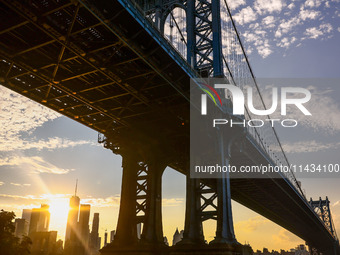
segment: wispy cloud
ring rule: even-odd
[[[7,88],[0,86],[1,107],[0,110],[0,124],[2,128],[1,135],[8,138],[16,136],[21,132],[27,132],[31,131],[40,126],[49,120],[53,120],[61,116],[61,115],[45,107],[34,102],[33,101],[7,89]]]
[[[302,21],[305,21],[309,19],[310,20],[314,20],[318,18],[320,15],[321,17],[321,12],[319,11],[308,9],[306,9],[302,6],[300,9],[300,11],[299,16]]]
[[[259,227],[262,226],[270,221],[260,216],[256,216],[244,221],[240,221],[235,223],[235,227],[240,230],[244,232],[254,232],[254,231],[258,230]]]
[[[285,4],[284,5],[284,1],[280,0],[256,0],[254,4],[254,7],[259,14],[271,13],[276,12],[281,12]]]
[[[4,194],[0,194],[0,197],[3,199],[16,200],[32,200],[28,202],[32,204],[33,200],[37,200],[39,204],[40,202],[41,204],[41,200],[47,201],[50,200],[65,198],[68,198],[72,195],[68,194],[42,194],[38,196],[34,195],[18,195]]]
[[[96,145],[96,142],[82,140],[74,141],[57,137],[46,139],[47,140],[34,138],[24,139],[22,135],[25,134],[30,134],[37,128],[41,126],[48,121],[54,120],[60,117],[61,115],[47,108],[4,87],[0,86],[0,95],[1,101],[0,106],[0,126],[2,127],[0,133],[0,152],[22,151],[32,149],[41,150],[45,149],[52,150],[78,146],[87,144],[88,145]]]
[[[28,187],[32,185],[30,184],[24,183],[26,184],[15,183],[11,182],[10,184],[14,186],[21,187]]]
[[[302,114],[300,110],[295,107],[287,107],[287,116],[298,121],[299,125],[311,130],[321,132],[325,134],[334,134],[340,132],[340,106],[338,102],[331,97],[332,93],[333,93],[332,89],[324,87],[307,86],[306,88],[310,91],[312,95],[311,100],[307,103],[305,105],[312,115],[313,116],[306,116]],[[272,87],[268,86],[267,88],[261,91],[266,105],[271,105],[272,99]],[[270,116],[273,118],[281,118],[279,110]],[[337,146],[337,143],[332,145]],[[288,87],[291,84],[287,84]]]
[[[318,0],[294,1],[289,2],[281,0],[254,0],[253,5],[248,1],[248,7],[235,4],[235,8],[232,8],[233,12],[233,16],[238,25],[239,30],[243,36],[248,54],[255,50],[262,58],[266,58],[273,53],[282,49],[286,51],[292,47],[299,47],[307,40],[327,40],[333,36],[334,31],[340,30],[340,28],[334,28],[330,22],[337,22],[336,18],[340,17],[340,13],[335,6],[338,3],[337,0],[325,1]],[[327,14],[328,23],[325,22]]]
[[[304,141],[289,143],[283,143],[283,148],[286,153],[305,153],[316,152],[331,149],[336,149],[340,148],[340,142],[334,143],[326,143],[318,142],[314,140],[310,141]]]
[[[280,244],[288,244],[293,243],[295,245],[300,241],[302,240],[288,231],[284,229],[281,229],[278,234],[273,235],[272,238],[275,243]]]
[[[43,150],[44,149],[50,150],[68,148],[83,145],[89,145],[98,146],[96,145],[98,144],[93,141],[89,141],[83,140],[74,141],[67,139],[63,139],[58,137],[50,138],[46,139],[48,140],[42,140],[34,141],[30,140],[22,139],[18,136],[17,137],[13,137],[9,140],[5,140],[1,142],[0,147],[0,152],[22,151],[31,149],[35,149],[39,151]]]
[[[229,2],[228,1],[228,5],[231,10],[233,10],[237,8],[246,4],[246,1],[244,0],[234,0]]]
[[[304,6],[312,8],[317,7],[318,7],[322,4],[322,0],[307,0],[304,4]]]
[[[183,205],[185,201],[184,200],[183,198],[163,198],[162,201],[162,205],[168,207]]]
[[[340,205],[340,200],[336,201],[333,205],[333,207],[338,206]]]
[[[120,202],[120,196],[118,195],[114,196],[112,196],[105,198],[91,198],[93,197],[83,199],[81,200],[83,204],[84,203],[91,204],[91,206],[96,207],[115,207],[119,206]]]
[[[257,19],[257,15],[255,11],[249,6],[245,8],[244,8],[240,11],[234,15],[234,19],[241,25],[242,25],[255,21]]]
[[[308,38],[312,39],[316,39],[322,36],[329,34],[333,31],[333,28],[331,24],[327,23],[326,24],[322,24],[318,27],[315,27],[307,28],[305,33],[304,33]]]
[[[9,157],[0,159],[0,166],[18,166],[23,167],[28,171],[32,173],[40,173],[59,174],[66,174],[74,169],[66,169],[58,167],[46,161],[43,158],[36,156],[33,157]]]

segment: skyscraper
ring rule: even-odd
[[[107,230],[105,230],[104,239],[104,247],[107,246],[107,241],[108,235]]]
[[[175,245],[182,240],[184,231],[182,229],[179,233],[178,228],[176,228],[176,230],[173,236],[173,240],[172,244],[173,246]]]
[[[99,236],[99,213],[94,213],[93,221],[92,226],[92,230],[90,236],[90,243],[89,245],[92,252],[94,254],[100,249]]]
[[[29,228],[29,235],[30,235],[35,232],[47,232],[49,228],[50,214],[49,209],[49,205],[43,204],[42,203],[41,208],[33,208],[31,214]]]
[[[22,219],[25,219],[29,224],[30,222],[31,214],[32,210],[30,209],[23,209],[22,215]]]
[[[27,235],[28,235],[28,223],[25,219],[21,219],[17,218],[16,220],[15,218],[15,236],[19,238],[22,238],[22,236]]]
[[[111,244],[114,240],[115,236],[115,230],[112,230],[110,233],[110,242]]]
[[[91,206],[88,204],[82,204],[80,205],[79,224],[79,232],[81,241],[83,244],[87,244],[88,243],[89,235],[89,226],[90,210]]]
[[[78,218],[79,211],[80,199],[77,195],[77,181],[76,183],[75,192],[74,196],[71,197],[70,202],[68,217],[67,222],[65,239],[65,243],[66,245],[66,241],[70,240],[72,235],[72,239],[75,240],[76,230],[77,226]]]

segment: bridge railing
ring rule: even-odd
[[[226,0],[220,0],[221,6],[222,49],[223,57],[223,65],[225,75],[230,82],[245,91],[250,86],[253,90],[253,103],[255,108],[259,110],[263,110],[267,109],[255,77],[249,62],[234,21],[228,6]],[[254,119],[263,119],[264,125],[260,127],[251,127],[246,124],[248,134],[252,139],[270,158],[275,165],[282,165],[290,168],[290,164],[284,152],[278,136],[270,120],[270,116],[265,116],[261,117],[251,113],[245,104],[245,120],[250,121]],[[156,38],[161,35],[165,40],[166,44],[173,49],[168,53],[174,56],[175,60],[186,69],[193,78],[199,78],[199,74],[194,70],[184,57],[186,53],[182,48],[185,43],[185,32],[180,32],[176,36],[180,41],[172,40],[172,36],[166,29],[162,34],[160,26],[155,23],[155,14],[151,11],[145,11],[139,4],[138,0],[120,0],[121,3],[130,9],[136,15],[142,15],[144,19],[143,23],[147,26],[151,26]],[[285,178],[289,181],[302,196],[306,199],[300,185],[292,171],[283,174]],[[182,13],[177,16],[182,24],[185,19]],[[179,22],[169,25],[180,27]],[[176,14],[171,17],[176,19]]]

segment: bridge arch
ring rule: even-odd
[[[163,14],[161,22],[161,30],[164,35],[181,55],[186,59],[187,49],[187,43],[186,20],[186,10],[184,5],[177,3],[167,8]]]

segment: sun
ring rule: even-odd
[[[66,227],[69,208],[69,199],[65,198],[54,198],[56,199],[51,199],[49,202],[49,211],[51,215],[50,218],[50,230],[57,230],[58,232],[58,236],[62,237],[65,235],[65,231]]]
[[[50,205],[49,212],[51,213],[51,217],[53,215],[65,215],[67,216],[69,209],[68,199],[58,198],[49,202],[49,207]]]

